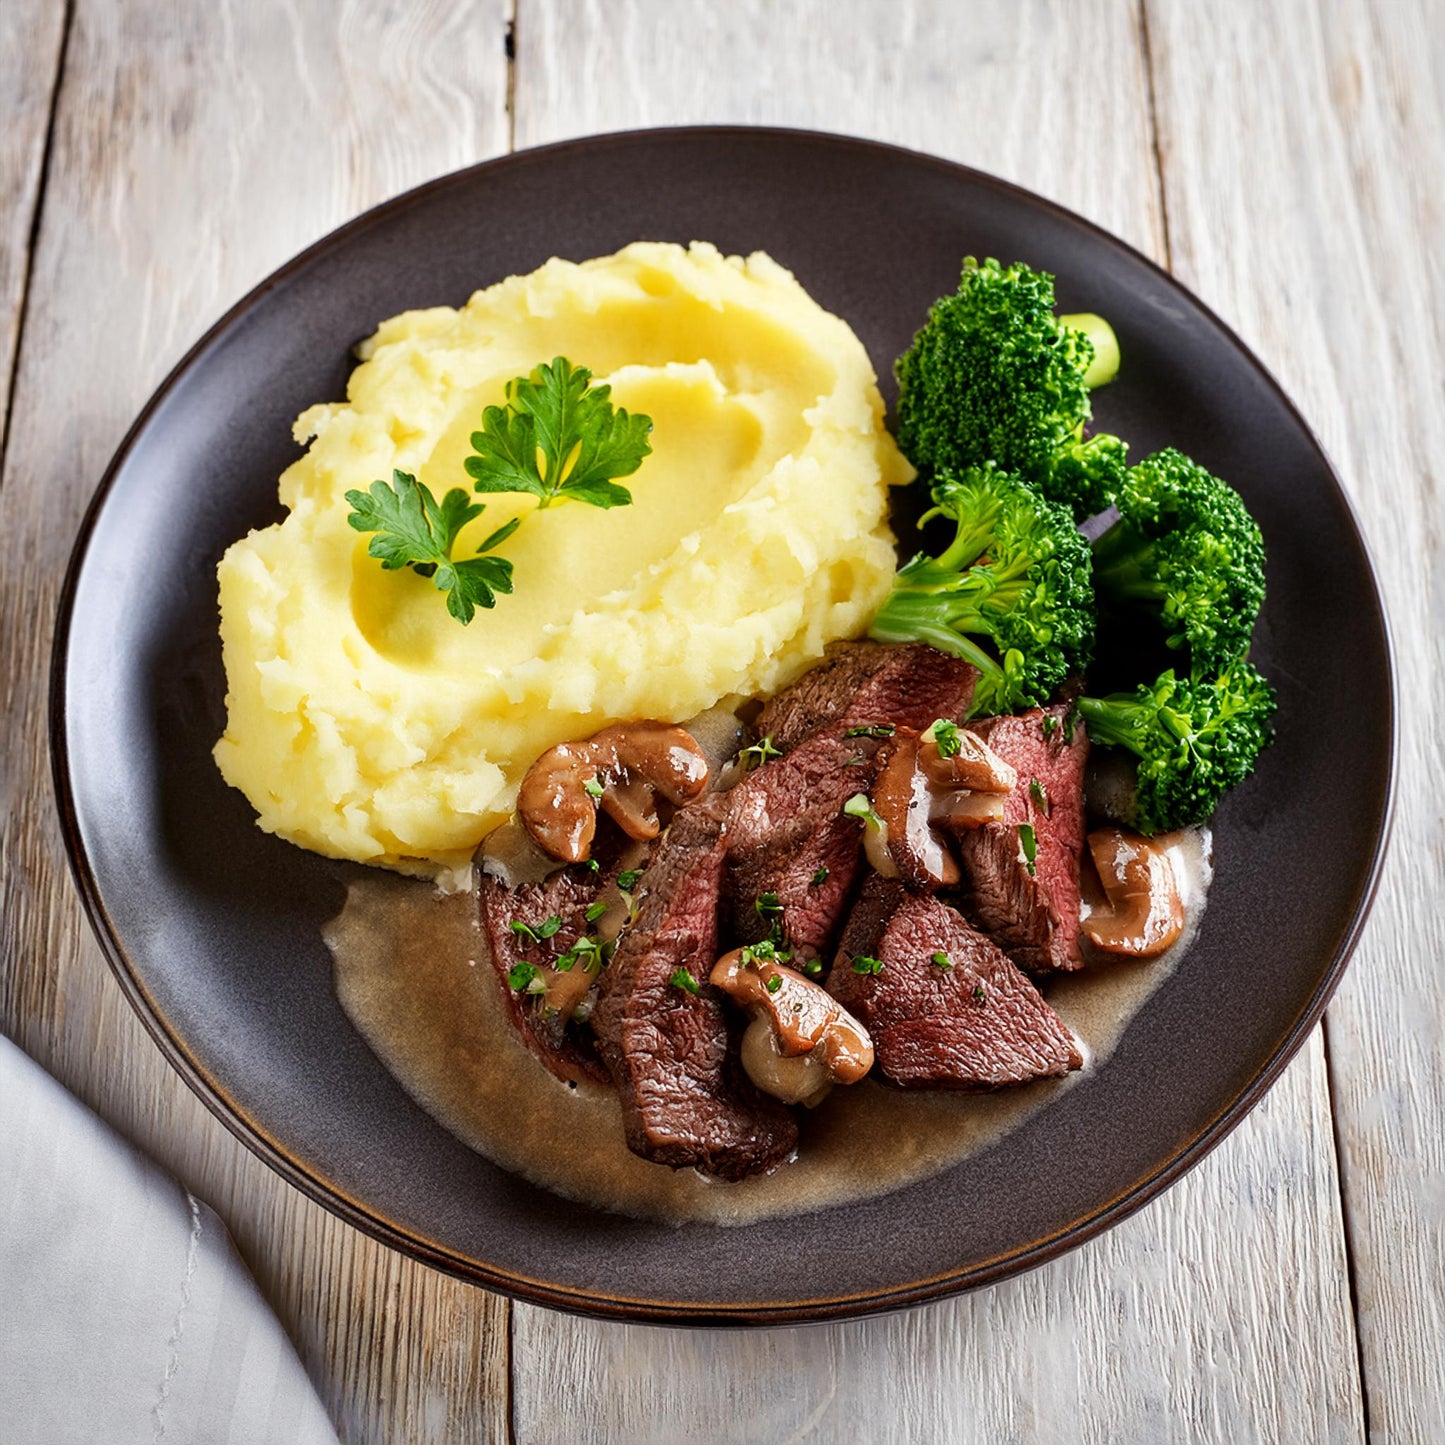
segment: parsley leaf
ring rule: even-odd
[[[748,770],[760,767],[772,759],[782,755],[781,751],[774,746],[772,737],[768,734],[757,743],[742,749],[738,755],[740,760]]]
[[[647,437],[653,424],[649,417],[612,406],[609,385],[591,386],[591,371],[560,356],[507,384],[507,406],[489,406],[483,413],[482,429],[470,437],[474,453],[463,463],[478,492],[524,492],[537,497],[539,510],[568,497],[603,508],[630,504],[632,493],[610,479],[633,474],[651,450]]]
[[[1030,876],[1036,876],[1036,861],[1038,849],[1037,836],[1032,826],[1026,823],[1018,824],[1018,836],[1026,869]]]
[[[470,623],[477,607],[492,609],[498,593],[509,594],[513,591],[512,563],[504,558],[483,556],[509,537],[520,522],[515,518],[484,540],[474,557],[453,560],[451,551],[461,530],[485,510],[485,504],[471,502],[463,489],[450,489],[439,503],[430,489],[413,475],[399,470],[393,471],[393,483],[375,480],[368,491],[350,490],[345,496],[352,509],[346,520],[356,531],[373,533],[367,549],[388,571],[410,566],[421,576],[430,577],[437,589],[446,593],[448,611],[463,624]]]

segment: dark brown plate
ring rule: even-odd
[[[1381,855],[1391,792],[1394,721],[1387,631],[1368,557],[1343,492],[1307,427],[1266,371],[1213,315],[1141,255],[1073,215],[1003,182],[926,156],[850,139],[757,129],[700,129],[607,136],[514,155],[437,181],[357,218],[281,269],[210,330],[149,403],[106,474],[78,542],[64,597],[53,674],[54,763],[65,831],[84,902],[123,989],[179,1073],[242,1140],[306,1193],[377,1238],[456,1275],[536,1301],[601,1315],[703,1323],[819,1319],[887,1309],[992,1282],[1045,1261],[1126,1216],[1196,1163],[1259,1099],[1322,1012],[1362,923]],[[638,239],[710,240],[729,253],[765,249],[859,332],[891,393],[890,367],[937,296],[954,288],[963,253],[1018,258],[1057,273],[1063,310],[1100,310],[1116,324],[1125,360],[1120,380],[1096,398],[1101,421],[1131,440],[1136,456],[1169,442],[1237,483],[1261,523],[1269,550],[1269,592],[1254,655],[1279,688],[1278,743],[1216,817],[1218,874],[1201,936],[1183,966],[1145,1005],[1105,1067],[996,1146],[936,1178],[866,1204],[742,1230],[661,1227],[594,1212],[539,1191],[475,1155],[412,1102],[364,1044],[337,1004],[320,925],[340,907],[348,869],[261,834],[243,797],[223,786],[209,752],[224,723],[214,564],[232,539],[280,519],[275,478],[296,455],[290,423],[308,403],[343,396],[353,342],[399,310],[448,302],[556,255],[582,260]]]

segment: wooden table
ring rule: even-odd
[[[1445,334],[1445,5],[1438,0],[1056,0],[455,0],[398,5],[379,0],[3,0],[0,20],[0,397],[6,398],[0,514],[2,604],[0,1027],[221,1213],[301,1353],[345,1441],[1116,1441],[1438,1441],[1445,1438],[1445,1026],[1444,734]],[[1079,210],[1167,266],[1244,334],[1303,408],[1343,475],[1380,565],[1395,632],[1402,718],[1394,845],[1369,927],[1327,1018],[1260,1108],[1184,1182],[1116,1230],[1036,1273],[969,1297],[869,1323],[752,1333],[690,1332],[584,1322],[490,1296],[387,1252],[293,1191],[237,1143],[170,1071],[121,997],[82,918],[60,845],[46,750],[46,675],[55,600],[74,533],[105,463],[147,395],[204,327],[273,267],[341,221],[408,186],[507,149],[628,127],[724,121],[810,126],[896,141],[996,172]]]

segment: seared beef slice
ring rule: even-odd
[[[756,724],[759,735],[771,737],[775,746],[785,752],[822,728],[838,725],[849,727],[893,724],[922,730],[938,717],[962,721],[971,703],[978,672],[970,664],[923,644],[889,644],[863,641],[835,644],[823,661],[766,704]]]
[[[861,824],[841,811],[852,794],[870,791],[878,743],[869,737],[846,738],[835,728],[809,738],[790,752],[754,771],[728,794],[728,887],[734,933],[745,943],[766,938],[775,920],[780,923],[789,942],[803,955],[820,956],[831,944],[843,919],[861,864]],[[759,914],[756,900],[770,893],[777,895],[782,911],[777,919]]]
[[[965,878],[963,899],[972,915],[1021,967],[1037,972],[1054,969],[1073,970],[1082,966],[1079,939],[1080,862],[1084,839],[1083,779],[1089,744],[1082,722],[1067,727],[1068,705],[972,722],[969,727],[1018,772],[1018,784],[1006,799],[1003,819],[962,835],[959,852]],[[1022,823],[1033,828],[1036,851],[1031,872],[1018,831]]]
[[[545,882],[509,889],[492,877],[483,873],[479,887],[480,915],[492,962],[508,997],[514,1021],[525,1043],[551,1072],[563,1080],[609,1082],[609,1076],[587,1033],[568,1027],[556,1012],[548,1012],[544,999],[512,990],[507,977],[512,966],[526,961],[540,968],[551,964],[591,928],[584,912],[615,883],[619,865],[616,861],[595,874],[580,867],[569,867],[552,874]],[[511,929],[512,922],[524,923],[534,931],[553,915],[562,923],[550,937],[529,939]]]
[[[601,997],[591,1019],[600,1050],[618,1088],[630,1149],[644,1158],[677,1168],[693,1167],[734,1180],[765,1170],[784,1160],[797,1147],[797,1123],[785,1107],[755,1090],[731,1055],[728,1023],[721,995],[706,980],[718,953],[718,908],[724,858],[724,799],[715,798],[678,811],[642,881],[638,919],[624,934],[601,980]],[[688,969],[700,987],[696,995],[669,982],[678,968]]]
[[[1083,1064],[1077,1043],[1034,986],[987,937],[973,929],[958,913],[927,894],[908,894],[899,883],[874,876],[867,881],[850,920],[828,983],[829,990],[868,1030],[874,1043],[877,1069],[893,1084],[910,1088],[985,1090],[1068,1073]],[[879,961],[880,971],[855,972],[851,964],[859,956]]]

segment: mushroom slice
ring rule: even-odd
[[[939,719],[920,735],[918,751],[919,765],[930,781],[945,789],[966,789],[972,792],[994,795],[1008,795],[1017,784],[1017,772],[977,734]],[[940,741],[940,731],[944,734],[944,745]]]
[[[1173,866],[1159,839],[1148,839],[1121,827],[1103,827],[1088,834],[1089,849],[1108,903],[1105,907],[1093,909],[1080,927],[1094,946],[1104,951],[1139,958],[1156,957],[1182,935],[1185,915]]]
[[[929,819],[936,825],[955,832],[979,828],[990,822],[1002,821],[1004,815],[1006,794],[960,790],[943,792],[934,791]]]
[[[562,743],[544,752],[529,768],[520,787],[517,805],[518,818],[541,848],[552,857],[571,864],[589,858],[596,825],[596,802],[586,789],[598,778],[597,758],[590,742]]]
[[[888,849],[901,877],[917,886],[949,886],[960,881],[960,867],[933,827],[935,791],[930,779],[919,766],[919,737],[914,731],[899,728],[884,750],[885,757],[873,791],[873,808],[886,827]]]
[[[867,1030],[823,988],[772,959],[760,958],[750,949],[736,949],[717,960],[709,980],[755,1016],[747,1034],[754,1038],[750,1048],[745,1037],[743,1060],[745,1070],[760,1089],[788,1102],[815,1102],[831,1083],[852,1084],[864,1077],[873,1064],[874,1050]],[[809,1059],[815,1069],[786,1068],[782,1061]],[[760,1021],[772,1038],[764,1038]]]
[[[518,795],[517,816],[538,844],[553,857],[572,864],[589,859],[599,806],[635,841],[657,837],[662,825],[657,812],[658,795],[676,806],[698,796],[706,786],[709,768],[704,752],[685,730],[668,723],[647,720],[605,728],[586,741],[560,744],[542,754],[525,775]]]

